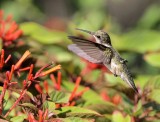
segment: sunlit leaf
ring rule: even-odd
[[[151,53],[149,54],[145,54],[144,59],[150,64],[154,66],[160,67],[160,53]]]
[[[22,115],[20,116],[16,116],[10,119],[11,122],[24,122],[24,118],[25,119],[28,117],[26,115]]]
[[[0,38],[0,51],[2,48],[2,40]]]
[[[112,115],[112,122],[131,122],[131,117],[128,115],[125,117],[122,115],[123,114],[118,111],[115,111]]]
[[[155,4],[154,4],[150,6],[142,16],[139,22],[138,23],[138,27],[139,29],[144,28],[148,29],[152,28],[157,25],[158,22],[159,24],[160,18],[160,14],[159,13],[160,9],[159,5]]]
[[[154,77],[151,75],[139,75],[135,78],[135,82],[136,82],[138,86],[140,86],[141,89],[143,89],[146,84],[151,77]]]
[[[159,100],[160,96],[160,89],[153,89],[153,91],[149,94],[149,98],[156,102],[160,104],[160,98]]]
[[[87,118],[73,117],[67,117],[65,118],[55,118],[49,119],[49,121],[54,122],[92,122],[95,120],[91,118]]]
[[[105,102],[99,101],[99,103],[91,104],[93,105],[89,105],[86,107],[97,112],[101,114],[112,113],[113,111],[113,110],[117,107],[112,104],[113,103],[107,102]]]
[[[85,92],[82,96],[83,100],[85,100],[85,103],[82,105],[85,107],[96,111],[100,113],[108,112],[112,112],[115,107],[115,105],[110,102],[104,101],[101,96],[94,91],[90,89],[89,90]],[[74,84],[70,82],[63,81],[62,84],[63,82],[63,88],[64,86],[66,90],[67,89],[71,91],[73,90],[74,86]],[[84,87],[80,86],[79,87],[77,91],[78,92],[84,89]],[[100,106],[102,107],[99,107]]]
[[[46,109],[50,110],[48,111],[53,111],[55,108],[55,103],[50,101],[45,101],[43,104],[43,108]]]
[[[32,22],[27,22],[20,24],[20,28],[23,30],[24,34],[24,35],[28,35],[29,36],[35,40],[41,43],[46,44],[50,44],[62,42],[63,40],[67,38],[67,35],[65,33],[57,31],[50,31],[46,28],[39,24]]]
[[[65,92],[58,91],[54,91],[50,93],[49,94],[49,95],[51,99],[51,101],[55,102],[56,103],[68,103],[70,96],[70,94]]]
[[[143,101],[139,100],[138,104],[137,104],[133,114],[135,115],[133,116],[136,116],[141,115],[143,111],[142,102]]]
[[[144,89],[149,90],[160,89],[160,76],[159,75],[154,77],[153,77],[149,79],[149,80],[144,87]]]
[[[30,103],[23,103],[18,105],[20,105],[20,106],[29,108],[33,110],[38,110],[36,106],[34,104]]]
[[[59,46],[46,46],[46,50],[48,54],[49,55],[50,55],[51,60],[52,58],[57,60],[59,62],[67,62],[73,60],[73,55],[67,50]]]
[[[90,72],[86,75],[84,75],[84,79],[87,81],[96,82],[99,77],[100,77],[101,73],[101,71],[99,70],[92,70],[94,71]]]
[[[159,41],[160,39],[159,32],[155,31],[149,31],[145,30],[147,31],[142,30],[144,31],[130,31],[130,32],[123,35],[124,36],[119,37],[120,39],[120,41],[117,40],[114,44],[115,48],[121,50],[133,51],[141,53],[144,53],[148,51],[155,51],[159,49],[160,41]]]
[[[98,117],[103,116],[98,113],[92,110],[84,108],[72,106],[68,106],[66,107],[62,107],[58,110],[56,110],[57,113],[59,117],[63,116],[70,117],[81,117],[85,118],[94,117]]]
[[[90,118],[86,118],[74,117],[68,117],[66,118],[61,119],[62,121],[67,122],[93,122],[95,120]]]
[[[1,9],[3,9],[5,11],[6,15],[11,14],[13,15],[14,20],[19,21],[21,21],[25,19],[28,20],[37,20],[38,17],[38,20],[43,20],[44,18],[44,14],[40,11],[36,5],[32,3],[32,0],[25,0],[21,1],[17,0],[15,1],[6,1],[1,3],[2,5],[1,4]]]
[[[113,113],[112,116],[112,122],[124,122],[124,118],[122,114],[119,112],[117,111]]]

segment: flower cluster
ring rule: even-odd
[[[6,118],[9,114],[17,105],[22,99],[33,82],[38,83],[36,82],[40,82],[36,79],[45,76],[51,73],[61,69],[61,66],[59,65],[56,66],[44,71],[44,69],[45,69],[51,66],[53,64],[48,64],[39,69],[34,75],[33,70],[34,66],[32,63],[31,65],[24,68],[21,68],[22,63],[25,61],[30,54],[30,52],[28,51],[26,51],[16,64],[11,66],[11,70],[10,71],[6,71],[6,78],[4,79],[2,93],[1,91],[0,98],[0,113],[1,115],[3,111],[3,107],[4,97],[7,90],[8,89],[13,85],[18,83],[19,82],[14,82],[12,81],[12,77],[14,74],[18,74],[20,77],[20,73],[24,71],[28,71],[28,75],[26,79],[23,80],[23,87],[21,91],[20,95],[13,105],[10,108],[4,116]],[[1,57],[0,64],[1,68],[0,66],[1,70],[6,62],[7,63],[8,61],[11,57],[11,55],[8,56],[6,60],[4,60],[4,57],[5,51],[2,49],[0,57]]]
[[[0,10],[0,38],[3,42],[3,46],[7,46],[13,43],[13,41],[19,38],[22,34],[23,33],[22,30],[19,29],[18,26],[16,22],[12,20],[12,16],[10,15],[5,19],[3,19],[3,12],[4,11]]]
[[[115,105],[119,105],[122,101],[122,97],[118,94],[117,94],[112,97],[111,97],[105,92],[101,92],[101,96],[103,100],[111,102],[115,104]]]
[[[77,77],[76,82],[75,80],[75,85],[72,92],[71,93],[68,103],[64,104],[60,104],[56,103],[56,108],[58,108],[66,106],[74,106],[76,102],[75,101],[75,100],[83,95],[83,93],[85,93],[88,89],[89,91],[89,87],[85,87],[84,89],[79,92],[77,92],[78,89],[81,81],[81,77]],[[61,90],[62,75],[60,71],[59,71],[57,76],[57,80],[53,74],[50,74],[50,78],[53,83],[54,87],[54,89],[58,90],[56,91],[61,91],[62,89]],[[42,87],[38,84],[36,84],[35,87],[37,91],[41,94],[44,94]],[[49,85],[48,87],[48,82],[44,81],[43,84],[44,88],[46,92],[47,93],[48,93],[48,89]]]
[[[103,65],[99,64],[95,64],[90,62],[86,60],[81,59],[86,63],[86,64],[85,68],[81,71],[81,75],[84,75],[90,73],[92,70],[99,69],[103,72],[102,73],[106,72],[110,73],[110,71]]]

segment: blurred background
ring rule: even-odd
[[[139,90],[139,92],[143,94],[143,98],[138,104],[138,106],[146,108],[151,106],[155,111],[153,116],[160,111],[160,44],[160,0],[0,0],[0,9],[4,10],[4,16],[12,15],[14,20],[18,23],[23,32],[23,35],[20,40],[24,43],[16,44],[16,48],[11,46],[8,50],[18,56],[27,50],[31,51],[33,56],[32,59],[38,67],[42,67],[47,63],[52,61],[56,64],[62,64],[62,73],[63,81],[74,81],[80,75],[82,78],[81,86],[88,86],[98,94],[105,93],[112,97],[116,94],[120,94],[123,99],[121,108],[124,113],[129,113],[128,110],[130,110],[130,114],[138,118],[139,117],[140,122],[142,118],[143,110],[139,111],[139,109],[133,108],[134,106],[133,101],[137,100],[133,98],[134,94],[126,96],[131,89],[119,78],[112,75],[105,67],[87,62],[74,54],[67,49],[67,45],[71,44],[71,40],[66,37],[69,35],[79,36],[91,40],[94,38],[82,32],[75,30],[75,28],[79,28],[94,31],[101,29],[105,31],[110,35],[113,47],[121,54],[123,58],[128,60],[127,64],[135,80],[135,83]],[[138,111],[139,113],[134,114],[133,111]],[[85,97],[89,99],[89,95]],[[106,102],[109,99],[105,98]],[[148,119],[143,116],[143,119]],[[153,102],[159,103],[157,105]],[[94,102],[91,99],[90,102]]]
[[[93,39],[86,34],[76,31],[75,28],[80,28],[92,31],[102,29],[109,33],[111,37],[112,43],[115,48],[119,51],[123,58],[127,59],[129,61],[128,65],[132,72],[136,82],[137,86],[143,88],[145,83],[147,79],[154,75],[158,75],[160,71],[160,34],[159,36],[160,28],[160,1],[158,0],[116,0],[84,0],[86,1],[78,0],[33,0],[0,0],[0,9],[4,10],[6,16],[11,14],[16,22],[20,23],[20,27],[24,32],[26,36],[25,38],[30,50],[37,53],[34,54],[42,61],[36,63],[40,65],[49,60],[62,64],[64,69],[64,73],[67,77],[68,74],[76,75],[84,74],[89,71],[90,76],[94,76],[94,78],[86,77],[86,81],[90,82],[97,81],[101,73],[99,66],[94,66],[94,65],[84,61],[77,56],[72,53],[68,51],[67,46],[71,41],[67,39],[67,35],[73,35],[84,36],[84,38]],[[111,75],[103,75],[109,79],[113,79],[109,81],[117,81],[117,78],[115,78]],[[38,53],[47,55],[46,59],[40,55],[36,54]],[[28,47],[21,49],[22,51]]]
[[[123,30],[127,30],[135,26],[142,17],[146,12],[148,10],[152,8],[150,15],[152,11],[152,16],[147,15],[149,20],[149,17],[151,22],[156,21],[155,17],[160,17],[158,16],[159,10],[152,6],[156,5],[158,9],[160,2],[159,0],[141,0],[143,1],[135,0],[99,0],[101,1],[91,0],[84,1],[78,0],[67,0],[69,1],[61,0],[46,0],[48,1],[40,0],[22,0],[24,1],[18,0],[1,0],[0,5],[1,9],[5,10],[6,14],[8,13],[12,13],[14,17],[15,20],[19,22],[26,21],[33,21],[38,22],[43,24],[49,22],[47,23],[52,22],[52,27],[56,29],[58,29],[67,28],[63,26],[67,26],[68,21],[70,21],[79,17],[86,19],[84,20],[89,22],[89,18],[93,27],[89,27],[92,29],[95,28],[95,29],[103,28],[102,25],[101,26],[96,28],[96,24],[94,23],[99,23],[99,24],[103,23],[100,21],[113,21],[119,25]],[[76,26],[80,26],[81,22],[77,22],[73,21]],[[56,27],[56,25],[59,26],[61,25],[62,27],[57,28]],[[157,10],[157,15],[156,13]],[[54,20],[55,22],[52,21]],[[62,22],[61,24],[59,23]]]
[[[45,59],[37,55],[41,59],[40,65],[45,60],[44,62],[51,60],[55,62],[63,64],[64,69],[67,71],[63,74],[68,74],[66,73],[77,75],[84,72],[84,73],[88,71],[82,71],[88,66],[91,70],[96,69],[91,72],[91,77],[94,73],[97,78],[87,79],[89,81],[95,80],[96,81],[99,76],[100,72],[98,67],[91,66],[94,64],[87,63],[72,53],[68,51],[67,46],[71,41],[67,39],[67,35],[73,35],[84,36],[84,38],[93,39],[86,34],[76,31],[75,28],[80,28],[92,31],[102,29],[109,33],[111,37],[112,43],[115,48],[119,51],[123,58],[127,59],[129,61],[128,65],[136,80],[137,85],[143,88],[143,86],[147,80],[149,78],[154,75],[158,75],[160,71],[160,37],[159,33],[160,29],[160,1],[158,0],[117,0],[84,0],[86,1],[78,0],[46,0],[48,1],[40,0],[0,0],[0,9],[4,10],[6,16],[11,14],[16,22],[20,23],[20,26],[24,32],[26,36],[29,36],[25,42],[30,46],[30,50],[35,51],[41,53],[45,53],[49,58]],[[68,62],[73,62],[69,65],[68,67]],[[45,50],[41,51],[42,46]],[[113,82],[116,79],[118,78],[113,78]],[[39,44],[32,44],[37,42]]]

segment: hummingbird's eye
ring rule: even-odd
[[[100,37],[101,36],[97,35],[97,38],[100,39]]]

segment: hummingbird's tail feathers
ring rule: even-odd
[[[133,90],[137,93],[138,93],[138,89],[136,87],[132,78],[130,79],[126,79],[126,81]]]
[[[130,87],[137,93],[138,93],[138,89],[136,87],[133,79],[130,72],[126,69],[125,72],[122,73],[121,76],[122,79],[129,84]],[[127,71],[126,72],[126,70],[127,70]]]
[[[93,51],[95,52],[86,52],[86,49],[85,51],[83,50],[75,44],[72,44],[68,46],[68,49],[76,54],[81,57],[85,59],[86,60],[87,60],[92,63],[98,63],[98,64],[102,63],[100,55],[96,54],[98,52]]]

